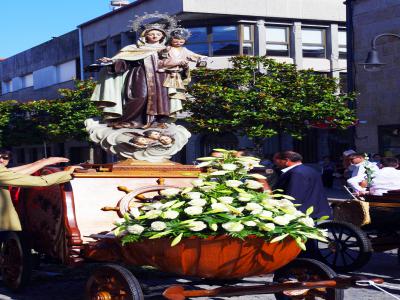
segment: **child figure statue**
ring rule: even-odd
[[[197,66],[205,66],[206,62],[205,61],[206,57],[195,53],[183,46],[188,38],[190,37],[190,31],[184,28],[176,28],[170,32],[170,35],[167,47],[163,50],[159,52],[160,55],[159,68],[158,72],[165,72],[167,76],[164,81],[163,86],[168,88],[168,94],[170,101],[170,116],[176,116],[176,113],[182,110],[182,100],[186,100],[186,87],[190,82],[190,75],[189,62],[197,62]]]

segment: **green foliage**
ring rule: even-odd
[[[60,142],[71,139],[82,140],[87,139],[87,134],[84,128],[84,120],[88,118],[101,115],[99,111],[90,99],[95,83],[89,80],[85,81],[77,81],[75,83],[75,89],[60,89],[59,91],[61,98],[54,100],[42,100],[19,103],[15,101],[0,102],[0,112],[4,112],[0,119],[0,127],[2,130],[2,142],[8,146],[13,146],[25,144],[38,144],[44,141],[53,142]]]
[[[257,139],[270,137],[285,132],[297,138],[301,137],[311,124],[325,123],[329,121],[329,126],[344,130],[355,122],[355,112],[348,107],[348,102],[355,99],[355,95],[338,95],[338,83],[333,79],[317,74],[312,70],[296,70],[296,65],[280,63],[266,57],[239,56],[231,59],[233,68],[216,70],[206,69],[195,70],[193,74],[194,82],[189,88],[189,92],[196,100],[185,102],[185,109],[193,113],[188,119],[194,131],[219,133],[226,132],[234,132]]]

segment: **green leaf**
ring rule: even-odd
[[[183,233],[181,233],[176,237],[174,238],[171,244],[171,248],[172,247],[178,244],[181,240],[183,236]]]

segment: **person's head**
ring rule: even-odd
[[[133,144],[143,147],[148,145],[149,143],[148,139],[146,137],[140,136],[136,136],[132,138],[131,141]]]
[[[161,135],[159,138],[159,142],[164,145],[171,145],[174,141],[174,140],[171,136],[167,135]]]
[[[349,157],[351,155],[356,153],[357,152],[351,149],[343,151],[343,157]]]
[[[214,150],[210,152],[209,156],[212,157],[222,158],[224,156],[222,152],[219,152]]]
[[[144,136],[151,139],[157,140],[159,139],[161,135],[160,131],[156,130],[148,130],[143,132]]]
[[[274,163],[277,167],[281,169],[302,163],[303,158],[299,153],[292,151],[282,151],[280,152],[275,153],[273,159]]]
[[[4,166],[7,166],[9,163],[12,157],[12,152],[6,149],[0,149],[0,164]]]
[[[148,29],[150,30],[146,30],[143,34],[147,43],[152,44],[158,43],[162,43],[164,40],[166,36],[164,32],[158,29]]]
[[[399,166],[399,160],[397,158],[391,157],[385,157],[381,159],[382,168],[383,167],[389,167],[398,168]]]
[[[243,148],[245,149],[238,149],[235,154],[236,157],[249,156],[253,157],[257,157],[257,156],[256,152],[251,149]]]
[[[378,153],[376,153],[372,155],[372,159],[377,162],[381,160],[382,158],[382,156]]]
[[[180,47],[184,45],[186,41],[190,36],[191,35],[190,31],[184,28],[176,28],[170,32],[170,38],[168,43],[173,47]]]
[[[365,159],[365,154],[363,153],[354,153],[349,156],[349,161],[350,159],[351,164],[355,165],[360,163],[364,161]]]

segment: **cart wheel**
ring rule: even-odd
[[[140,300],[144,299],[142,290],[138,281],[129,270],[118,265],[110,264],[106,264],[96,268],[89,278],[86,285],[86,300]]]
[[[300,258],[293,261],[279,270],[275,271],[273,281],[276,282],[282,283],[290,281],[318,281],[332,279],[338,275],[330,268],[324,264],[318,261],[313,259]],[[305,290],[284,291],[279,293],[275,293],[275,298],[278,300],[301,299],[315,299],[338,300],[344,299],[344,292],[342,289],[324,288],[315,288],[317,289]]]
[[[5,236],[1,244],[0,253],[0,267],[3,282],[6,287],[14,291],[20,290],[26,286],[30,278],[32,270],[32,258],[31,249],[27,245],[26,239],[24,238],[22,233],[8,232]]]
[[[315,241],[316,245],[315,250],[316,259],[321,261],[333,269],[339,272],[346,272],[355,270],[365,265],[369,260],[373,251],[372,248],[371,243],[366,234],[358,227],[350,223],[337,221],[328,221],[318,225],[319,228],[328,230],[328,243],[320,241]]]

